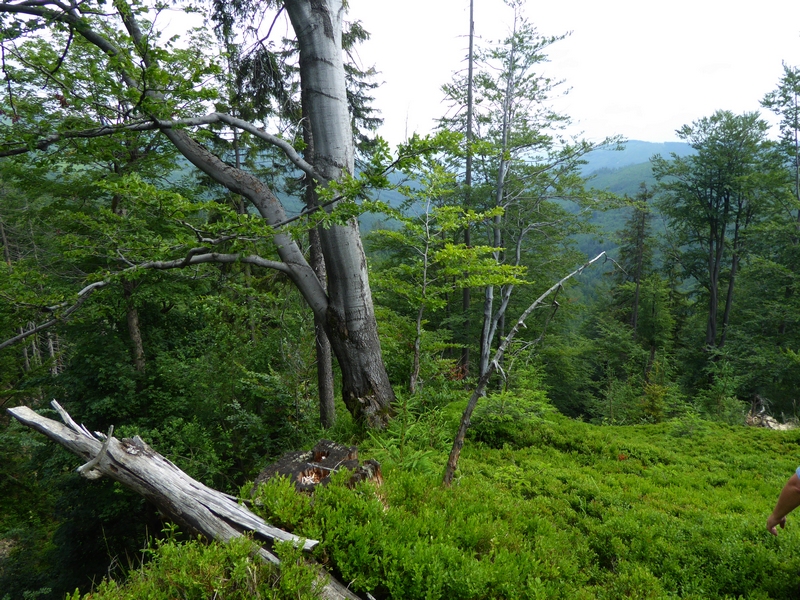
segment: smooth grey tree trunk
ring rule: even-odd
[[[296,242],[281,227],[287,220],[284,208],[269,186],[253,174],[226,163],[193,138],[187,130],[176,127],[156,114],[147,112],[146,103],[139,103],[144,117],[152,121],[187,160],[222,186],[248,200],[267,223],[275,227],[273,241],[282,264],[280,270],[287,273],[325,329],[342,371],[342,392],[345,403],[355,418],[373,427],[384,427],[388,420],[394,396],[382,358],[363,248],[357,221],[353,219],[345,225],[332,226],[321,232],[321,245],[328,277],[327,292]],[[300,50],[301,84],[316,148],[315,175],[325,182],[335,181],[353,172],[354,154],[353,137],[348,106],[341,44],[343,5],[342,0],[288,0],[285,4],[297,36]],[[159,102],[164,98],[154,89],[141,90],[140,72],[127,69],[120,57],[129,53],[81,16],[81,7],[34,2],[20,4],[2,3],[0,13],[27,15],[67,25],[110,58],[109,68],[115,69],[128,88]],[[124,2],[115,2],[114,6],[136,48],[137,59],[147,69],[158,67],[157,54],[150,51],[148,40],[141,30],[131,7]]]
[[[23,358],[23,368],[26,373],[31,371],[31,364],[28,349],[28,343],[25,343],[22,348]],[[24,331],[24,328],[20,326],[19,331],[21,335]]]
[[[717,344],[717,325],[719,302],[719,282],[722,264],[725,239],[725,230],[714,223],[709,226],[708,249],[709,293],[709,313],[707,322],[706,343],[706,348],[714,348]],[[722,222],[727,224],[727,210],[726,208]]]
[[[740,258],[738,253],[734,253],[731,260],[731,265],[728,284],[725,304],[722,322],[722,332],[718,348],[722,348],[725,344],[728,331],[734,293],[734,289]],[[736,247],[736,242],[733,246]]]
[[[334,225],[320,230],[320,238],[328,279],[327,285],[328,301],[325,308],[326,330],[333,350],[342,369],[342,397],[350,412],[361,417],[372,427],[382,428],[388,423],[394,396],[382,358],[365,257],[357,221],[354,217],[346,225]],[[354,165],[353,137],[345,84],[345,75],[341,45],[343,6],[342,0],[287,0],[285,6],[298,39],[302,96],[304,108],[307,112],[314,142],[314,167],[327,181],[337,181],[353,173]]]
[[[636,337],[638,328],[640,295],[641,282],[643,266],[644,248],[644,243],[647,213],[642,209],[636,222],[636,254],[635,291],[633,303],[631,321],[634,337]]]
[[[315,326],[315,343],[320,421],[323,429],[332,428],[336,421],[335,406],[334,383],[331,346],[326,329],[326,320],[324,316],[315,314],[314,318]],[[309,230],[309,251],[311,265],[322,286],[327,288],[327,276],[319,229],[315,227]],[[306,160],[312,164],[315,162],[314,140],[305,103],[302,103],[303,123],[303,137],[306,146],[304,152]],[[316,209],[319,205],[315,182],[307,177],[305,191],[305,203],[307,209]]]

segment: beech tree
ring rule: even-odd
[[[178,48],[172,40],[163,41],[147,18],[165,7],[115,0],[110,13],[105,3],[65,3],[47,0],[33,3],[24,1],[0,3],[7,84],[2,109],[7,117],[1,129],[0,156],[10,157],[31,152],[57,154],[76,141],[143,131],[159,132],[193,166],[217,183],[246,200],[266,224],[278,258],[253,257],[242,251],[226,254],[213,251],[222,238],[198,236],[197,246],[175,248],[180,257],[124,267],[128,269],[178,267],[211,262],[249,262],[283,272],[300,291],[319,323],[323,325],[341,369],[343,400],[355,417],[376,428],[386,424],[394,397],[382,359],[364,253],[353,209],[318,229],[327,275],[327,288],[307,260],[301,247],[286,226],[290,219],[271,186],[252,172],[213,153],[206,142],[208,126],[214,125],[252,136],[281,150],[296,168],[313,182],[328,213],[353,203],[354,146],[342,53],[342,21],[345,8],[341,0],[288,0],[283,4],[297,36],[302,101],[313,142],[313,159],[309,162],[299,147],[268,131],[269,119],[256,123],[208,108],[213,96],[205,86],[209,71],[201,47]],[[117,106],[104,106],[114,119],[94,119],[82,109],[96,100],[58,75],[61,66],[73,59],[72,42],[79,37],[93,49],[97,76],[116,89]],[[19,61],[15,50],[28,39],[59,39],[67,39],[61,48],[53,48],[51,62],[31,65]],[[96,283],[51,309],[57,313],[69,310],[99,287]],[[47,89],[31,93],[26,82],[30,73],[47,74]],[[110,272],[102,284],[107,285],[115,275]]]
[[[724,346],[733,305],[735,284],[741,261],[747,250],[746,230],[770,212],[772,204],[785,193],[785,174],[767,138],[768,124],[755,113],[735,114],[728,111],[718,111],[676,131],[678,136],[697,150],[696,154],[681,158],[673,155],[671,161],[657,155],[652,161],[654,173],[659,181],[660,207],[670,225],[673,236],[671,245],[684,271],[706,290],[708,302],[705,339],[705,349],[718,349]]]

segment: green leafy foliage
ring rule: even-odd
[[[364,445],[383,465],[388,465],[402,470],[433,475],[439,472],[439,467],[436,463],[437,456],[448,447],[449,440],[448,432],[445,427],[446,417],[443,412],[443,407],[431,405],[429,395],[423,393],[409,396],[403,396],[398,399],[398,407],[396,416],[387,429],[379,433],[369,432],[369,438]]]
[[[503,391],[490,394],[478,406],[471,420],[470,436],[494,448],[501,448],[507,444],[513,447],[521,447],[527,445],[526,433],[535,430],[536,426],[556,417],[558,412],[549,400],[544,384],[544,373],[539,369],[530,367],[522,370],[521,376],[516,373],[514,391]]]
[[[658,425],[596,426],[569,420],[549,409],[532,395],[524,406],[531,407],[517,423],[516,438],[511,427],[505,428],[505,445],[466,445],[457,482],[451,489],[441,488],[437,477],[389,462],[384,466],[384,485],[362,484],[353,491],[345,487],[346,473],[310,497],[299,495],[285,480],[272,481],[259,489],[257,508],[268,519],[275,519],[298,534],[322,540],[316,555],[357,590],[370,592],[377,598],[740,598],[793,598],[798,583],[797,529],[792,521],[777,541],[765,531],[764,520],[782,484],[795,467],[798,433],[719,426],[690,416]],[[507,414],[512,398],[491,398],[486,415]]]
[[[745,406],[742,401],[737,398],[736,391],[739,386],[738,378],[735,374],[733,365],[721,355],[717,360],[711,363],[708,369],[709,378],[712,384],[706,389],[701,391],[698,397],[698,404],[701,411],[707,416],[713,419],[732,424],[742,424],[744,420]]]
[[[215,543],[207,544],[200,540],[180,542],[173,539],[156,543],[154,548],[146,550],[150,560],[144,567],[132,573],[128,581],[121,585],[113,580],[103,580],[92,593],[82,596],[76,592],[70,600],[123,600],[147,598],[153,600],[180,598],[189,600],[215,598],[234,600],[249,600],[256,598],[279,600],[299,599],[306,600],[319,597],[319,581],[314,571],[306,565],[299,551],[287,544],[279,544],[275,549],[282,562],[280,570],[259,558],[253,551],[253,541],[242,537],[226,544]]]
[[[522,368],[508,360],[506,386],[480,401],[455,487],[440,489],[439,476],[463,401],[463,371],[454,368],[454,349],[475,344],[476,301],[461,314],[463,288],[498,286],[510,315],[577,261],[572,244],[586,227],[581,218],[610,201],[610,195],[587,190],[579,167],[594,145],[562,134],[569,120],[548,108],[558,84],[540,70],[548,47],[562,38],[540,36],[514,3],[516,19],[509,39],[479,51],[473,144],[463,148],[465,86],[459,81],[445,88],[457,115],[430,139],[415,136],[393,154],[385,140],[361,138],[361,173],[319,188],[319,201],[335,203],[282,229],[299,240],[310,227],[343,224],[367,210],[386,215],[396,225],[371,237],[371,267],[386,362],[395,385],[413,380],[411,395],[399,394],[395,418],[383,432],[368,435],[346,415],[326,436],[361,445],[363,456],[381,460],[386,484],[346,489],[344,473],[310,498],[279,479],[256,491],[256,506],[274,523],[322,541],[315,557],[359,590],[384,598],[791,598],[798,584],[797,534],[791,526],[778,541],[766,536],[761,522],[784,479],[796,467],[797,434],[736,429],[746,407],[742,399],[797,417],[798,321],[797,69],[786,66],[778,89],[763,100],[782,119],[780,147],[765,142],[765,125],[755,116],[721,112],[679,130],[698,153],[652,164],[662,181],[662,207],[676,237],[659,251],[650,237],[644,190],[618,240],[625,277],[616,272],[613,285],[564,294],[538,322],[549,333]],[[137,43],[121,32],[119,14],[86,14],[121,52],[106,57],[58,20],[4,21],[3,149],[23,152],[47,136],[60,139],[41,152],[3,158],[0,198],[3,253],[0,268],[0,342],[67,307],[87,283],[104,282],[78,314],[0,355],[0,403],[42,408],[53,395],[92,428],[141,435],[193,477],[230,492],[272,458],[318,439],[313,326],[306,307],[281,274],[265,275],[237,262],[164,274],[140,266],[182,261],[201,245],[233,255],[273,256],[273,229],[250,213],[236,194],[189,178],[160,133],[135,130],[150,118],[181,119],[216,109],[282,126],[297,151],[308,147],[300,138],[296,51],[293,41],[267,42],[247,57],[237,53],[225,31],[230,73],[222,73],[208,33],[196,30],[185,40],[159,39],[154,27]],[[162,527],[151,506],[108,481],[86,483],[74,474],[75,459],[17,426],[3,422],[0,434],[0,592],[11,598],[59,598],[77,588],[93,597],[314,597],[314,577],[297,552],[280,546],[281,574],[253,559],[248,541],[205,547],[194,541],[155,541],[144,569],[133,570],[146,537]],[[300,185],[283,157],[246,134],[213,123],[191,131],[223,160],[244,166],[276,190],[296,192]],[[710,213],[691,195],[702,186],[720,199],[718,216],[737,216],[717,230],[718,270],[706,274],[702,237]],[[377,122],[368,105],[370,71],[348,65],[353,126],[367,130]],[[400,211],[372,198],[374,189],[389,187],[391,167],[413,178],[394,189],[407,199]],[[705,315],[725,307],[724,291],[737,284],[718,336],[702,341]],[[639,164],[626,182],[616,172],[602,174],[611,191],[634,189],[654,168]],[[459,176],[468,153],[474,161],[473,184],[465,191]],[[367,36],[356,22],[345,33],[346,45]],[[612,425],[599,427],[565,419],[559,412]],[[486,311],[503,332],[502,316],[490,305]],[[132,8],[143,20],[155,16],[137,2]],[[114,136],[94,136],[100,126],[119,129]]]

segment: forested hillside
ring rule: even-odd
[[[676,128],[680,143],[654,144],[611,137],[596,143],[568,135],[570,117],[553,110],[563,85],[544,73],[549,48],[565,37],[541,35],[518,2],[510,2],[509,35],[494,43],[471,38],[465,69],[442,87],[445,108],[435,130],[393,147],[376,135],[375,72],[354,59],[369,32],[345,14],[341,0],[175,4],[205,24],[171,38],[161,32],[160,6],[125,2],[67,4],[46,0],[1,2],[4,87],[0,92],[0,407],[27,407],[54,419],[53,398],[96,437],[96,456],[75,456],[4,413],[0,422],[0,598],[311,598],[321,593],[314,569],[323,568],[364,598],[791,598],[800,586],[796,521],[776,541],[763,527],[780,489],[797,465],[798,432],[747,428],[746,421],[798,423],[800,223],[800,70],[788,65],[761,105],[781,121],[776,135],[759,114],[721,110]],[[281,566],[259,562],[249,532],[230,528],[228,545],[199,538],[163,516],[174,514],[97,473],[111,439],[140,438],[198,482],[233,496],[275,525],[321,543],[309,554],[282,543],[272,548]],[[360,458],[380,461],[384,480],[349,486],[346,472],[307,495],[280,478],[253,490],[259,471],[286,453],[310,448],[322,437],[360,448]]]
[[[683,142],[654,143],[636,140],[628,140],[620,147],[614,146],[602,147],[590,152],[585,158],[585,163],[581,168],[582,174],[588,176],[601,171],[613,171],[648,163],[654,155],[685,157],[694,154],[695,151],[690,144]]]

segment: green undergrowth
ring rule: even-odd
[[[298,600],[317,598],[319,583],[313,571],[307,567],[300,551],[287,544],[282,544],[275,550],[283,562],[280,569],[261,560],[254,552],[254,543],[245,537],[227,544],[213,543],[208,545],[198,540],[183,542],[171,539],[157,543],[153,549],[147,551],[152,559],[142,568],[134,572],[123,586],[112,580],[104,580],[93,593],[82,596],[87,600],[144,600],[167,599],[200,600],[214,599],[223,600],[251,600],[255,599]],[[80,596],[77,592],[66,600],[79,600]]]
[[[255,509],[269,521],[305,537],[321,540],[313,556],[353,590],[370,593],[376,598],[430,599],[561,598],[567,599],[666,598],[797,598],[800,580],[800,516],[793,517],[777,539],[766,532],[764,523],[784,482],[800,462],[800,431],[781,432],[714,424],[690,416],[658,425],[598,426],[570,420],[534,403],[515,414],[511,427],[502,407],[487,410],[476,416],[474,432],[463,451],[455,484],[449,489],[441,487],[441,473],[403,464],[395,450],[398,431],[365,441],[361,458],[395,456],[383,461],[383,486],[363,482],[354,490],[346,488],[344,473],[312,496],[297,494],[286,480],[275,480],[257,489]],[[448,453],[438,441],[408,434],[403,440],[405,457],[424,452],[443,468]],[[136,578],[127,585],[128,596],[95,595],[91,598],[198,597],[187,593],[139,593]],[[185,546],[170,551],[202,554],[203,548]]]
[[[354,492],[336,483],[308,497],[295,494],[288,482],[273,482],[258,490],[263,516],[303,536],[321,540],[316,556],[355,589],[387,598],[797,598],[800,581],[800,523],[791,523],[778,539],[767,534],[764,524],[782,485],[800,461],[800,434],[711,424],[692,417],[662,424],[620,427],[591,425],[567,419],[533,404],[515,416],[517,438],[496,424],[490,429],[502,442],[486,434],[486,421],[477,420],[475,429],[490,441],[466,443],[454,487],[442,488],[439,473],[416,472],[385,463],[383,487],[364,484]],[[447,453],[439,451],[437,460],[443,466]]]

